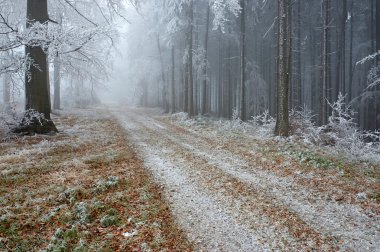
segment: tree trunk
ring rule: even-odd
[[[239,116],[242,121],[246,121],[246,110],[245,91],[245,70],[246,66],[245,53],[246,47],[245,43],[246,37],[245,22],[245,0],[240,0],[241,6],[241,14],[240,35],[240,111]]]
[[[52,132],[58,132],[53,122],[50,117],[51,109],[49,79],[49,71],[47,59],[47,55],[40,46],[32,46],[26,45],[25,52],[29,56],[33,63],[27,71],[25,79],[25,90],[26,100],[25,105],[26,113],[22,122],[19,128],[15,129],[15,132],[34,134],[35,133],[40,133],[42,134]],[[26,27],[29,28],[34,23],[38,22],[47,24],[48,19],[47,0],[27,0],[27,22]],[[39,118],[35,112],[43,115],[45,119]]]
[[[354,23],[355,17],[353,13],[353,7],[354,2],[352,0],[350,8],[351,12],[350,25],[350,39],[349,58],[349,74],[348,93],[348,101],[350,102],[352,99],[352,93],[353,75],[354,71],[353,62],[353,49],[354,31]]]
[[[156,39],[157,47],[159,54],[161,68],[161,72],[162,90],[162,104],[164,111],[164,113],[168,113],[169,111],[168,101],[167,96],[167,87],[165,78],[164,61],[163,63],[162,51],[160,42],[160,38],[158,34],[156,34]]]
[[[61,77],[61,64],[59,56],[57,55],[54,59],[54,64],[53,62],[54,68],[54,92],[53,109],[55,110],[59,110],[61,109],[60,105],[60,101]]]
[[[176,110],[175,103],[175,48],[173,44],[172,49],[172,64],[171,81],[171,113],[175,113],[175,108]]]
[[[341,51],[341,86],[340,91],[344,94],[346,94],[346,32],[347,12],[347,0],[343,0],[343,11],[342,9],[343,14],[341,28],[342,30],[341,43],[340,47]]]
[[[379,52],[380,50],[380,0],[377,0],[376,3],[376,28],[376,52]],[[380,94],[378,94],[380,90],[379,85],[376,85],[375,90],[377,97],[375,100],[375,108],[376,120],[375,127],[377,131],[380,127],[380,104],[378,96]],[[380,55],[378,55],[376,59],[377,66],[379,67],[380,63]]]
[[[322,83],[321,90],[321,99],[320,104],[321,102],[320,113],[320,124],[324,125],[327,123],[328,111],[328,105],[327,101],[329,96],[329,89],[330,67],[330,45],[329,47],[330,41],[329,15],[330,7],[330,0],[322,0],[322,17],[323,21],[322,42],[322,78],[321,85]]]
[[[9,72],[4,74],[3,85],[3,99],[5,110],[7,113],[10,112],[11,106],[11,88],[10,90],[11,85],[10,84],[11,80]]]
[[[193,117],[194,115],[194,105],[193,101],[194,97],[193,92],[193,13],[193,0],[190,0],[189,11],[189,20],[188,43],[188,111],[189,117]]]
[[[288,15],[290,11],[290,0],[279,0],[279,13],[278,18],[279,22],[279,26],[278,65],[277,97],[278,101],[278,108],[275,134],[279,136],[283,136],[287,137],[289,134],[289,108],[288,104],[289,90],[289,72],[291,68],[289,59],[291,50],[291,34],[288,27],[290,19]]]
[[[206,112],[206,108],[207,90],[207,74],[208,54],[208,45],[209,31],[210,9],[210,5],[208,5],[207,9],[206,24],[205,43],[204,47],[205,47],[204,63],[203,70],[203,77],[202,94],[201,113],[203,116]]]
[[[300,16],[301,10],[301,1],[297,1],[297,5],[295,9],[295,16],[296,20],[295,25],[295,32],[296,38],[295,43],[296,41],[295,64],[296,64],[295,69],[294,78],[293,107],[302,107],[303,103],[302,98],[302,81],[301,60],[301,14]]]

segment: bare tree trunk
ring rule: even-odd
[[[167,96],[167,84],[165,78],[164,61],[163,63],[162,51],[160,42],[160,38],[158,34],[156,34],[156,39],[157,47],[159,54],[160,61],[161,67],[161,72],[162,90],[162,104],[164,111],[164,113],[168,113],[169,112],[169,108]]]
[[[202,98],[201,113],[203,116],[206,112],[207,88],[207,74],[208,54],[208,44],[209,32],[210,12],[210,6],[208,5],[207,9],[206,24],[205,43],[204,47],[205,47],[204,63],[203,70],[203,77],[202,94]]]
[[[171,82],[171,113],[175,113],[176,108],[175,105],[176,105],[175,102],[175,48],[173,44],[172,49],[171,55],[172,57],[172,65]]]
[[[322,44],[322,80],[321,85],[322,83],[321,91],[320,124],[324,125],[327,123],[328,111],[328,105],[327,101],[329,97],[329,89],[330,67],[330,49],[329,45],[330,41],[329,15],[330,9],[330,0],[322,0],[322,17],[323,21]]]
[[[341,46],[340,44],[341,50],[341,87],[340,89],[343,94],[347,93],[346,92],[346,32],[347,12],[347,0],[343,0],[343,8],[342,27]]]
[[[376,0],[376,25],[376,52],[379,52],[380,50],[380,0]],[[379,94],[380,89],[378,84],[375,88],[376,96],[377,94],[375,101],[375,108],[376,120],[375,127],[377,131],[380,127],[380,104],[378,96]],[[376,59],[376,62],[379,67],[380,61],[380,55],[378,55]]]
[[[61,77],[61,64],[60,59],[58,53],[57,55],[54,59],[54,64],[53,62],[54,68],[54,92],[53,109],[55,110],[59,110],[61,109],[60,105],[60,101]]]
[[[285,137],[289,135],[289,103],[288,105],[289,97],[289,72],[291,68],[289,59],[291,50],[291,34],[289,31],[289,24],[290,20],[289,16],[290,10],[290,0],[279,0],[279,13],[278,17],[279,23],[279,44],[278,53],[279,51],[278,59],[278,73],[277,90],[278,108],[276,124],[275,134],[279,136],[285,136]]]
[[[190,117],[194,117],[194,105],[193,101],[194,97],[193,92],[193,44],[193,10],[193,0],[190,0],[189,13],[189,20],[188,43],[188,112]]]
[[[355,18],[356,18],[352,12],[353,12],[353,6],[354,2],[352,0],[350,11],[351,11],[350,26],[350,39],[349,58],[349,74],[348,93],[348,101],[351,101],[352,99],[352,93],[353,75],[354,71],[353,62],[353,45],[354,27],[354,22]]]
[[[188,112],[189,104],[189,77],[188,79],[189,73],[188,74],[189,68],[188,64],[189,65],[188,58],[185,64],[184,79],[184,83],[183,98],[184,96],[183,103],[183,108],[184,112]]]
[[[246,66],[245,53],[246,48],[245,42],[246,38],[245,21],[245,0],[240,0],[241,8],[241,14],[240,35],[240,111],[239,116],[242,121],[246,121],[246,116],[245,85],[245,70]]]
[[[296,20],[295,25],[296,44],[295,61],[296,67],[295,65],[294,82],[294,97],[293,95],[294,100],[293,107],[300,107],[303,105],[302,96],[302,86],[301,55],[301,14],[300,16],[301,10],[301,1],[297,1],[297,5],[295,9],[295,16]]]
[[[26,97],[25,108],[27,112],[24,119],[19,128],[15,129],[15,132],[25,132],[30,134],[37,133],[42,133],[56,132],[57,130],[53,122],[50,117],[51,110],[48,63],[47,62],[47,55],[40,46],[31,46],[27,45],[25,48],[25,52],[31,59],[33,63],[27,71],[25,79],[25,95]],[[29,28],[32,24],[37,22],[41,23],[45,23],[49,20],[47,8],[47,0],[27,0],[27,22],[26,27]],[[44,115],[45,120],[39,120],[34,116],[32,116],[30,112],[32,110]]]
[[[11,107],[11,88],[10,90],[11,84],[10,86],[11,79],[9,73],[5,73],[4,75],[3,84],[3,100],[6,112],[9,112]]]

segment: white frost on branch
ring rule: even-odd
[[[230,12],[233,16],[238,17],[238,16],[241,11],[241,7],[239,3],[239,0],[210,0],[210,2],[211,8],[214,14],[213,27],[214,30],[220,28],[223,33],[224,31],[225,23],[229,21],[227,17]]]
[[[380,49],[379,51],[367,56],[356,63],[356,65],[364,64],[365,63],[371,60],[373,60],[378,56],[380,56]]]

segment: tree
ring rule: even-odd
[[[245,83],[246,79],[245,72],[246,65],[245,54],[246,47],[245,42],[246,38],[245,21],[245,0],[241,0],[240,4],[241,6],[241,17],[240,30],[240,118],[242,121],[246,121],[246,110],[245,105],[246,107],[245,95],[246,97],[245,90]]]
[[[193,99],[194,101],[193,84],[194,84],[193,77],[193,29],[194,23],[193,25],[194,17],[194,4],[193,0],[190,0],[188,8],[188,23],[187,42],[188,50],[187,54],[188,60],[187,64],[188,68],[187,70],[188,80],[188,112],[190,117],[194,117],[194,104]]]
[[[172,65],[171,80],[171,113],[175,113],[176,108],[175,99],[175,49],[174,45],[172,45],[171,56]]]
[[[10,80],[10,75],[9,73],[5,73],[3,79],[3,100],[6,112],[10,110],[11,94],[10,88],[10,84],[11,78]]]
[[[53,109],[57,110],[61,109],[61,97],[60,93],[61,89],[61,61],[59,57],[58,52],[56,57],[54,57],[54,64],[53,62],[54,68],[54,92]]]
[[[322,36],[322,51],[321,55],[322,59],[322,72],[321,79],[322,77],[321,85],[320,94],[321,92],[320,100],[321,98],[320,105],[320,124],[326,125],[329,112],[328,103],[330,85],[330,26],[330,0],[322,0],[322,17],[323,21]]]
[[[291,64],[289,59],[291,51],[291,33],[289,28],[290,22],[290,0],[279,0],[278,3],[278,19],[279,23],[278,25],[279,29],[278,40],[278,69],[277,92],[277,105],[278,107],[276,123],[275,134],[278,136],[282,136],[287,137],[289,133],[289,108],[288,104],[289,98],[289,76],[291,69]]]
[[[36,45],[26,45],[25,50],[25,54],[29,57],[32,62],[27,70],[25,80],[25,98],[26,96],[25,107],[26,111],[25,116],[21,123],[20,127],[15,130],[15,132],[19,132],[38,133],[42,134],[52,132],[58,132],[50,116],[51,110],[48,66],[46,48],[44,48],[39,44]],[[27,22],[26,27],[29,28],[34,25],[38,25],[47,26],[49,21],[47,0],[27,0]]]
[[[205,29],[205,36],[204,49],[205,47],[204,53],[204,57],[203,74],[202,93],[201,112],[202,116],[203,115],[206,113],[207,93],[207,75],[208,55],[208,45],[209,33],[210,13],[210,5],[208,5],[207,8],[206,18]]]

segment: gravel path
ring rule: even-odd
[[[219,147],[221,136],[190,132],[184,128],[156,118],[150,111],[140,109],[134,110],[129,109],[121,111],[114,110],[114,114],[121,122],[145,163],[157,180],[162,185],[173,212],[178,222],[188,235],[189,239],[195,242],[198,251],[270,251],[274,250],[289,251],[330,251],[334,250],[349,251],[380,251],[380,218],[377,214],[365,212],[359,205],[329,199],[325,192],[306,187],[291,177],[285,177],[253,164],[246,154],[236,153]]]

